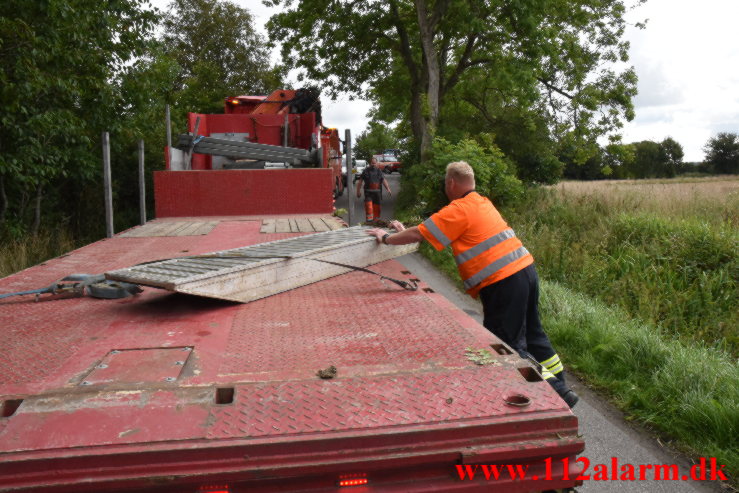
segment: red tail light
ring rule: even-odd
[[[366,473],[357,473],[355,474],[347,474],[339,476],[338,486],[341,487],[359,486],[368,484],[368,479]]]
[[[228,485],[203,485],[199,487],[198,493],[230,493],[230,489]]]

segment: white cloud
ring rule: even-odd
[[[647,4],[631,13],[628,18],[633,22],[649,18],[646,30],[630,29],[626,36],[631,42],[631,60],[639,76],[639,96],[635,99],[636,117],[634,121],[626,124],[624,130],[624,141],[654,140],[659,141],[670,135],[684,147],[686,161],[701,161],[704,156],[702,148],[710,137],[719,131],[739,132],[739,94],[736,89],[739,84],[739,52],[736,47],[739,37],[735,30],[735,22],[739,15],[739,2],[731,0],[705,0],[698,2],[687,0],[649,0]]]

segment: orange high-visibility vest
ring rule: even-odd
[[[455,200],[418,226],[420,233],[435,249],[441,250],[450,244],[466,291],[475,298],[482,288],[505,278],[523,269],[533,263],[534,259],[502,217],[490,200],[473,191],[460,198]]]

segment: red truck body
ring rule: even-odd
[[[320,103],[311,105],[309,101],[317,100],[317,96],[309,95],[306,90],[278,90],[267,96],[242,96],[225,98],[223,114],[210,114],[188,113],[188,132],[194,132],[197,123],[197,134],[206,137],[226,136],[256,143],[310,150],[320,148],[320,167],[330,169],[334,193],[338,196],[343,193],[344,187],[341,172],[341,159],[342,155],[339,136],[337,129],[322,126],[320,111]],[[217,169],[219,165],[214,165],[214,156],[194,153],[191,162],[191,170],[206,170]],[[304,98],[309,103],[296,106],[294,101]],[[167,169],[171,168],[167,159]]]
[[[113,300],[43,296],[36,302],[29,296],[0,299],[0,410],[0,491],[34,492],[152,491],[185,492],[308,491],[312,492],[539,491],[574,486],[581,466],[574,458],[584,449],[576,417],[531,365],[422,281],[418,291],[405,291],[362,272],[352,272],[246,304],[207,299],[150,288],[133,297]],[[0,280],[0,294],[47,285],[72,273],[100,273],[158,259],[200,254],[272,241],[306,233],[263,233],[262,221],[271,218],[327,218],[325,198],[302,201],[284,191],[304,185],[312,173],[329,190],[328,169],[164,171],[157,173],[155,196],[160,218]],[[460,479],[460,471],[475,464],[519,465],[528,469],[526,478]],[[400,279],[416,277],[395,260],[372,266],[377,272]],[[487,349],[493,357],[483,366],[470,359],[468,349]],[[161,205],[181,194],[191,209],[178,214],[174,205]],[[334,379],[318,378],[317,370],[336,367]],[[563,458],[569,458],[569,471],[563,471]],[[192,176],[199,185],[183,186]]]

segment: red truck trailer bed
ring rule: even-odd
[[[569,480],[563,479],[562,458],[574,458],[585,447],[577,432],[577,417],[527,363],[513,354],[483,327],[423,283],[417,292],[405,291],[365,273],[353,272],[244,305],[146,288],[136,297],[114,300],[83,298],[33,300],[31,296],[0,299],[0,402],[0,491],[80,492],[85,491],[451,491],[536,491],[574,486],[579,464],[570,460]],[[216,224],[210,233],[186,236],[114,236],[0,280],[0,294],[46,286],[72,273],[99,273],[158,259],[222,250],[294,236],[260,233],[261,217],[201,218]],[[460,466],[472,464],[519,464],[528,467],[526,478],[460,480]],[[414,277],[394,260],[372,267],[379,272],[400,279]],[[494,363],[479,365],[468,359],[466,348],[490,349]],[[335,366],[336,378],[319,379],[317,370]],[[541,482],[548,472],[552,481]]]

